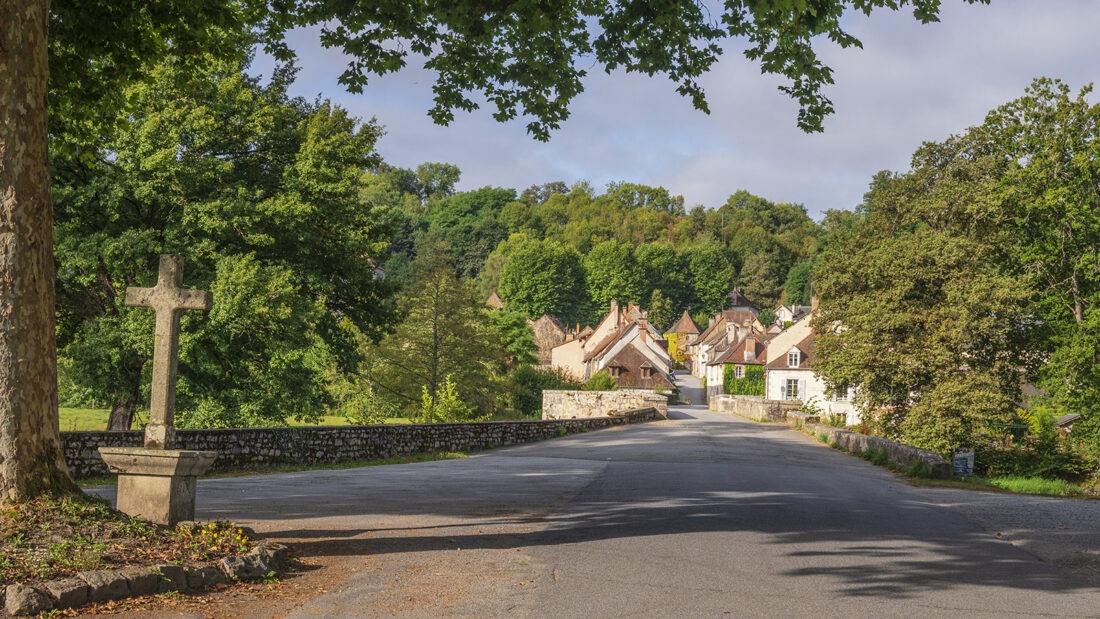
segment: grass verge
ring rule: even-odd
[[[838,450],[865,459],[873,464],[891,469],[915,485],[991,491],[1045,496],[1099,498],[1096,494],[1072,483],[1059,479],[1051,479],[1039,477],[1008,476],[988,478],[977,476],[944,480],[932,478],[932,472],[926,462],[917,461],[906,470],[889,464],[887,453],[874,448],[860,452],[849,452],[834,441],[829,441],[827,433],[819,431],[812,436],[818,441]],[[807,429],[798,424],[797,430],[807,433]]]

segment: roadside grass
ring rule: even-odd
[[[59,412],[59,427],[61,431],[98,431],[105,430],[109,414],[109,409],[77,408],[60,407]]]
[[[200,479],[212,479],[320,470],[339,470],[365,467],[428,462],[467,458],[469,453],[454,451],[442,451],[440,452],[421,453],[407,456],[379,459],[351,460],[336,463],[306,464],[291,464],[247,467],[231,471],[224,471],[203,475]],[[117,476],[110,476],[77,480],[78,485],[83,488],[87,487],[117,485]]]
[[[220,521],[203,525],[167,527],[152,524],[126,515],[111,508],[105,501],[88,496],[64,496],[60,497],[42,497],[0,510],[0,587],[16,582],[49,580],[89,570],[170,563],[187,566],[248,551],[251,543],[246,533],[231,523]]]
[[[1065,480],[1040,477],[1012,476],[985,477],[973,476],[965,478],[933,479],[928,464],[918,461],[906,469],[889,464],[887,452],[872,448],[861,452],[847,451],[834,441],[829,441],[826,432],[818,432],[813,436],[817,441],[840,451],[859,457],[876,465],[890,469],[914,485],[1045,496],[1087,498],[1100,498],[1096,493]],[[795,429],[805,432],[799,423]]]

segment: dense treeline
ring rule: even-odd
[[[641,303],[665,327],[685,308],[702,318],[721,307],[735,285],[765,306],[783,296],[784,287],[803,295],[805,267],[817,252],[821,230],[799,205],[776,204],[740,191],[718,209],[691,208],[662,188],[613,183],[602,195],[586,184],[551,183],[522,191],[491,187],[457,193],[461,170],[448,163],[425,163],[412,170],[386,166],[373,146],[382,128],[351,117],[337,105],[287,96],[295,70],[284,66],[265,84],[247,75],[248,55],[209,61],[203,71],[163,63],[124,94],[133,104],[96,143],[53,153],[60,363],[65,404],[111,406],[113,427],[126,427],[148,399],[153,314],[123,305],[126,286],[151,285],[158,253],[184,256],[186,285],[213,291],[216,305],[208,315],[185,314],[180,354],[179,424],[185,426],[244,426],[317,419],[332,412],[364,423],[395,415],[460,419],[537,411],[539,388],[565,384],[563,377],[530,369],[534,347],[524,319],[548,313],[569,322],[594,323],[612,299]],[[505,312],[487,312],[483,301],[496,290],[508,304]]]
[[[835,385],[859,385],[859,399],[873,431],[944,453],[958,446],[985,447],[1008,434],[1006,428],[1028,426],[1027,446],[1055,460],[1041,460],[1048,469],[1079,470],[1066,453],[1100,455],[1100,148],[1100,106],[1088,103],[1089,87],[1073,97],[1065,84],[1040,78],[1018,99],[991,112],[983,124],[940,143],[927,143],[918,150],[907,174],[878,174],[863,205],[829,244],[812,276],[824,310],[819,319],[818,371]],[[1080,414],[1066,442],[1058,439],[1053,420],[1067,414]]]
[[[403,223],[406,241],[395,247],[386,264],[387,277],[401,279],[424,245],[444,243],[455,258],[460,276],[476,281],[484,298],[496,290],[509,307],[534,318],[546,312],[569,322],[595,321],[611,299],[638,303],[656,310],[653,321],[665,327],[685,309],[702,318],[722,308],[731,289],[738,288],[764,308],[782,299],[796,303],[809,302],[808,268],[817,253],[823,231],[802,206],[772,202],[740,190],[716,209],[697,206],[686,212],[681,198],[663,189],[625,183],[612,184],[601,194],[585,182],[569,187],[560,182],[531,187],[517,195],[514,190],[488,187],[468,192],[427,194],[415,179],[430,178],[443,167],[435,163],[415,170],[391,170],[380,175],[379,181],[388,186]]]

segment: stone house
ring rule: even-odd
[[[767,341],[764,335],[758,332],[750,332],[736,344],[727,346],[725,350],[716,354],[715,358],[708,362],[706,370],[706,388],[708,402],[714,396],[725,392],[724,385],[727,366],[736,378],[744,378],[748,367],[763,367],[766,361]]]
[[[564,343],[567,337],[567,329],[560,321],[553,317],[545,314],[536,320],[528,320],[527,323],[533,334],[534,341],[537,347],[537,360],[540,365],[550,365],[552,349]]]
[[[551,350],[551,367],[563,370],[579,380],[585,381],[600,370],[606,370],[621,387],[671,390],[674,386],[671,376],[672,360],[667,351],[667,344],[659,332],[648,322],[647,313],[631,303],[621,309],[616,301],[611,301],[609,312],[592,331],[584,335],[567,336],[567,341]]]

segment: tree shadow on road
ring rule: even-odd
[[[354,471],[323,471],[284,479],[285,494],[297,493],[284,509],[269,498],[269,509],[256,511],[233,480],[217,480],[227,494],[242,493],[238,505],[229,504],[219,516],[266,521],[272,537],[290,539],[302,555],[371,555],[471,549],[510,549],[675,535],[730,534],[726,539],[777,546],[777,575],[836,583],[833,595],[903,599],[962,586],[1007,587],[1040,591],[1098,591],[1096,587],[997,539],[958,514],[929,503],[883,469],[807,441],[803,436],[770,425],[701,424],[682,433],[654,428],[615,433],[594,433],[568,441],[523,446],[497,456]],[[343,519],[339,526],[309,526],[331,518]],[[747,556],[738,559],[751,566],[759,557]]]

